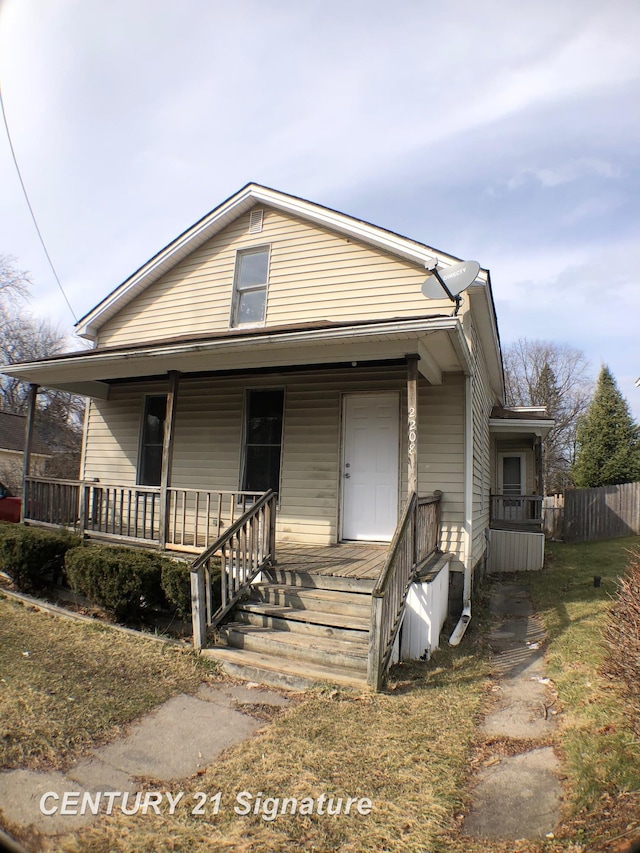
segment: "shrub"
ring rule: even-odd
[[[71,588],[111,612],[118,621],[139,621],[147,609],[165,604],[161,583],[161,566],[163,558],[157,553],[121,547],[99,546],[91,545],[68,553],[65,562],[66,570]]]
[[[188,564],[165,558],[162,567],[162,589],[169,604],[174,607],[178,616],[182,618],[188,618],[191,613],[191,574]],[[219,581],[220,573],[219,560],[212,560],[211,572],[212,588],[212,606],[214,611],[218,608],[220,601],[220,586]]]
[[[188,618],[191,612],[191,583],[189,566],[182,562],[165,558],[162,562],[161,575],[161,582],[162,590],[169,605],[173,607],[180,618]]]
[[[619,586],[614,605],[610,612],[605,631],[605,636],[609,651],[605,666],[606,673],[620,680],[628,700],[628,708],[636,733],[640,735],[640,552],[632,552],[626,572],[619,581]]]
[[[28,593],[38,592],[52,586],[58,577],[64,573],[64,565],[65,555],[71,550],[77,550],[81,542],[79,537],[64,531],[51,531],[15,524],[0,522],[0,568],[8,573],[19,590]]]

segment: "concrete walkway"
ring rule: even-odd
[[[541,620],[534,611],[529,595],[519,584],[495,579],[492,584],[490,603],[492,627],[489,639],[496,682],[497,703],[485,719],[482,728],[491,753],[478,777],[471,808],[463,823],[463,833],[478,838],[512,840],[541,838],[553,832],[558,822],[561,796],[558,761],[550,744],[555,726],[555,697],[552,684],[544,677],[543,650],[545,635]]]
[[[222,684],[214,687],[202,685],[196,695],[181,694],[172,698],[131,726],[128,735],[96,750],[63,773],[16,770],[0,773],[0,808],[7,822],[50,835],[72,832],[97,819],[87,808],[84,814],[60,814],[60,811],[79,812],[75,796],[68,808],[61,808],[65,792],[77,793],[79,803],[87,792],[91,795],[101,792],[135,793],[143,789],[142,783],[165,783],[189,777],[213,763],[223,750],[251,735],[264,725],[263,710],[287,705],[290,699],[259,686]],[[49,793],[43,809],[41,798]],[[43,812],[55,810],[52,815]]]

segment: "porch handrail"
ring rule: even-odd
[[[197,650],[206,645],[208,630],[216,626],[246,591],[257,575],[268,565],[275,563],[275,528],[277,495],[272,489],[263,495],[232,524],[200,555],[191,564],[192,611],[194,646]],[[210,568],[211,560],[219,551],[221,562],[221,605],[213,612]]]
[[[437,549],[439,532],[439,508],[442,494],[438,492],[421,499],[413,491],[407,501],[393,536],[387,558],[372,592],[372,602],[368,670],[368,683],[376,691],[381,689],[399,628],[407,595],[419,565]],[[429,508],[431,524],[426,524],[421,510]]]
[[[542,517],[542,507],[544,499],[542,495],[514,494],[491,494],[491,520],[503,520],[507,519],[525,521],[540,521]]]

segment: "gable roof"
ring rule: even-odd
[[[23,415],[2,411],[0,411],[0,450],[7,450],[19,452],[23,452],[25,443],[25,429],[26,417]],[[38,433],[37,424],[36,430],[33,440],[32,452],[37,454],[46,455],[50,454],[49,446]]]
[[[261,204],[348,236],[367,244],[421,265],[435,257],[446,266],[456,262],[460,259],[375,225],[303,199],[254,183],[249,183],[240,190],[211,211],[155,255],[78,321],[75,332],[82,337],[95,339],[99,328],[146,288],[183,259],[257,204]],[[481,271],[482,278],[486,280],[486,271]]]

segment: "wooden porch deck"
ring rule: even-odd
[[[378,578],[388,553],[389,546],[385,544],[355,543],[342,543],[330,546],[305,545],[285,542],[276,542],[276,553],[277,569],[283,571],[292,571],[327,576],[374,580]]]

